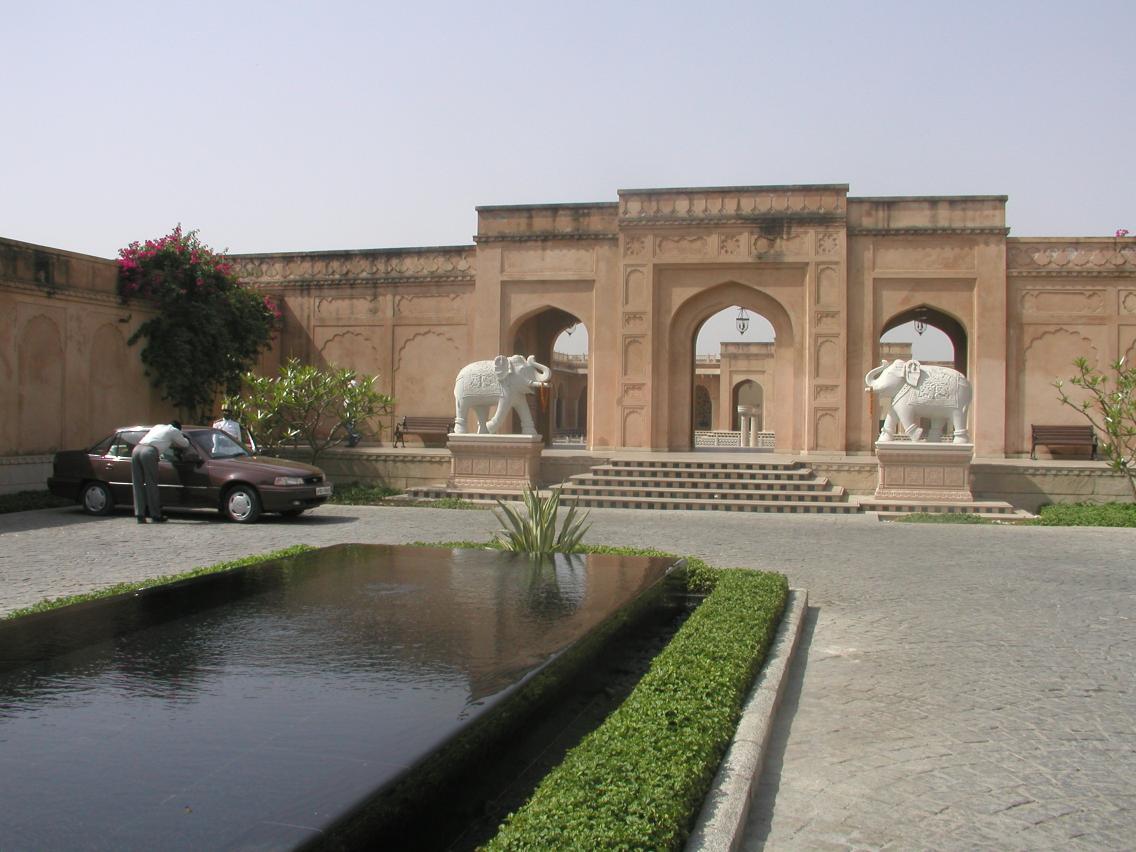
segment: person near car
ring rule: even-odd
[[[144,523],[147,515],[155,522],[164,522],[167,518],[162,513],[159,488],[159,460],[162,454],[171,448],[186,449],[191,445],[181,430],[181,423],[175,420],[167,424],[156,424],[142,437],[132,451],[131,458],[133,497],[135,515],[138,523]]]
[[[222,410],[222,416],[212,423],[212,427],[226,433],[238,443],[242,442],[241,429],[239,422],[233,419],[231,410],[226,408]]]

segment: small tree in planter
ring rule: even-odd
[[[1124,357],[1111,365],[1112,376],[1090,366],[1088,360],[1082,357],[1073,362],[1079,373],[1067,381],[1086,392],[1081,400],[1074,400],[1067,394],[1062,379],[1055,382],[1061,402],[1079,412],[1104,438],[1100,448],[1113,469],[1125,475],[1136,499],[1136,399],[1133,394],[1136,387],[1136,368],[1126,365]]]
[[[143,323],[127,342],[132,345],[145,339],[140,359],[162,395],[191,419],[209,419],[217,394],[237,392],[243,372],[251,368],[260,352],[268,347],[279,312],[272,300],[240,284],[223,253],[217,253],[200,242],[195,231],[183,232],[179,224],[169,235],[143,243],[135,242],[119,252],[117,290],[123,304],[140,298],[155,304],[158,314]]]
[[[325,372],[291,358],[281,367],[278,377],[262,377],[248,371],[243,378],[243,394],[225,399],[225,403],[253,436],[262,450],[269,452],[285,446],[304,445],[310,450],[312,464],[326,449],[370,435],[381,436],[381,428],[375,418],[390,413],[394,399],[374,388],[378,377],[359,374],[349,369],[331,369]]]

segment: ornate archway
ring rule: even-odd
[[[667,333],[668,353],[665,377],[669,399],[665,410],[668,450],[686,450],[693,446],[693,413],[695,358],[695,341],[699,329],[706,320],[718,312],[736,305],[766,318],[774,328],[773,384],[777,401],[775,406],[766,402],[773,412],[773,420],[765,425],[777,435],[777,449],[787,451],[799,450],[803,446],[804,402],[796,375],[798,339],[790,314],[778,300],[764,291],[733,281],[728,281],[690,295],[675,311]]]
[[[952,344],[954,352],[953,364],[954,368],[965,375],[968,371],[968,335],[961,321],[946,312],[926,304],[922,304],[897,314],[886,322],[880,332],[879,337],[900,326],[913,322],[924,324],[937,329],[945,334]]]
[[[536,360],[553,368],[552,386],[546,391],[530,394],[529,401],[535,424],[543,436],[546,446],[551,445],[561,429],[564,420],[563,399],[566,394],[570,399],[587,392],[590,351],[575,362],[567,361],[554,352],[555,343],[561,334],[583,324],[579,317],[558,307],[546,306],[519,318],[507,332],[507,339],[512,341],[509,354],[535,355]],[[580,431],[587,442],[587,425],[585,420],[573,433]],[[517,417],[513,415],[514,423],[510,428],[519,429]]]

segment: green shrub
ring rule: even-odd
[[[381,503],[384,499],[402,493],[398,490],[383,485],[363,484],[356,482],[343,485],[337,485],[332,496],[328,502],[340,505],[372,505]]]
[[[522,496],[524,511],[517,509],[501,500],[496,500],[501,512],[494,511],[494,515],[506,529],[499,531],[495,537],[505,551],[522,552],[537,556],[559,553],[570,553],[579,551],[581,541],[589,527],[584,525],[588,515],[576,516],[577,507],[575,503],[570,507],[561,529],[557,532],[557,519],[561,493],[560,489],[553,489],[549,496],[543,499],[534,491],[526,488]]]
[[[684,842],[738,722],[743,702],[773,638],[788,596],[785,576],[734,569],[716,572],[714,590],[690,617],[624,703],[600,727],[587,737],[545,778],[529,801],[508,819],[487,850],[579,849],[678,849]]]
[[[1111,503],[1101,504],[1079,503],[1057,504],[1044,506],[1039,509],[1039,518],[1033,522],[1035,525],[1054,526],[1136,527],[1136,503]]]
[[[56,508],[74,505],[74,501],[55,496],[47,491],[33,491],[29,490],[8,494],[0,495],[0,514],[48,508]]]

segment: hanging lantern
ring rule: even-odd
[[[735,321],[738,332],[743,335],[746,333],[749,325],[749,316],[744,308],[739,307],[737,316]]]
[[[913,324],[916,334],[922,336],[927,328],[927,309],[924,307],[920,307],[916,313],[916,317]]]
[[[578,325],[578,323],[574,322],[565,330],[565,333],[570,336],[571,336],[574,331]]]

